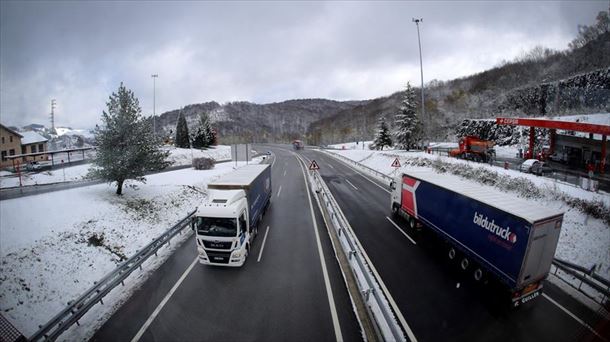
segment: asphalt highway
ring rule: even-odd
[[[346,164],[319,151],[305,150],[300,153],[309,160],[315,159],[320,168],[319,172],[329,187],[397,306],[406,323],[419,341],[596,341],[603,340],[589,329],[594,330],[602,336],[609,333],[608,321],[579,303],[548,282],[545,283],[544,294],[535,301],[516,310],[509,309],[498,300],[502,289],[491,280],[485,285],[475,281],[470,272],[464,272],[446,258],[447,246],[426,230],[414,231],[406,228],[406,223],[399,220],[392,221],[390,217],[390,196],[388,184],[382,184],[367,177]]]
[[[246,263],[242,268],[213,267],[195,263],[197,254],[194,236],[190,237],[101,328],[93,337],[93,341],[329,341],[339,340],[352,341],[362,340],[362,334],[320,213],[313,200],[314,224],[302,169],[296,158],[288,148],[264,148],[273,151],[272,164],[272,203],[264,217]],[[324,277],[323,262],[329,277]]]

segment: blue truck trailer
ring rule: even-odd
[[[563,212],[538,206],[532,206],[530,202],[477,183],[466,181],[454,175],[433,173],[429,171],[404,171],[391,183],[391,209],[394,215],[399,215],[405,218],[411,228],[422,226],[433,231],[449,244],[448,255],[449,259],[458,259],[461,268],[466,271],[472,271],[475,279],[480,280],[485,273],[493,276],[506,286],[510,293],[512,305],[516,307],[541,295],[543,281],[548,275],[558,242],[563,218]]]
[[[212,182],[208,183],[208,197],[205,203],[199,206],[192,220],[192,225],[196,232],[196,240],[200,263],[209,265],[232,266],[239,267],[244,264],[249,253],[251,244],[258,231],[258,227],[263,215],[270,203],[272,190],[270,165],[246,165],[227,174]]]

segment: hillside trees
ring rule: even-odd
[[[187,123],[183,113],[180,112],[176,128],[175,146],[181,148],[190,148],[190,141]]]
[[[418,143],[421,138],[422,130],[422,124],[416,114],[415,92],[408,82],[400,106],[399,111],[395,116],[395,124],[394,141],[399,148],[408,150]]]
[[[597,22],[593,25],[589,26],[585,25],[578,25],[578,35],[573,41],[569,43],[569,47],[573,50],[582,47],[588,43],[595,40],[606,33],[610,32],[610,19],[609,15],[610,9],[609,7],[609,11],[600,11],[596,18]]]
[[[169,153],[161,150],[161,141],[155,137],[150,122],[146,121],[142,116],[138,100],[132,91],[128,89],[121,83],[117,92],[111,94],[107,103],[107,111],[102,111],[102,126],[96,126],[94,133],[97,146],[97,156],[94,162],[94,168],[90,170],[91,176],[117,183],[116,195],[121,195],[124,181],[130,179],[145,182],[145,172],[160,170],[172,164],[166,160]]]
[[[213,129],[212,129],[209,117],[207,113],[200,113],[199,118],[198,127],[193,135],[192,140],[193,147],[200,149],[209,147],[211,145],[216,143],[216,138]]]
[[[384,146],[392,146],[393,143],[391,137],[387,123],[386,124],[385,119],[383,116],[379,118],[377,132],[375,136],[374,143],[374,148],[383,150]]]

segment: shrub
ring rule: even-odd
[[[200,157],[202,158],[194,158],[193,161],[193,167],[198,170],[208,170],[213,168],[215,164],[215,160],[212,158]]]

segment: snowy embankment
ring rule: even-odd
[[[610,280],[610,195],[602,192],[594,193],[551,179],[477,163],[446,157],[432,155],[421,152],[354,150],[327,151],[341,155],[390,176],[398,172],[390,164],[398,157],[404,169],[426,169],[432,172],[447,172],[454,173],[470,181],[494,187],[500,191],[512,193],[531,203],[533,207],[545,206],[566,211],[560,238],[556,253],[556,257],[590,268],[595,265],[598,273]]]
[[[23,172],[21,182],[23,186],[47,184],[65,182],[71,182],[85,180],[92,165],[91,163],[54,169],[52,170],[37,172]],[[231,159],[230,150],[230,146],[220,145],[206,150],[188,149],[169,147],[164,147],[164,149],[170,152],[168,159],[173,163],[172,166],[176,166],[191,165],[192,158],[198,158],[203,157],[212,158],[218,161]],[[0,188],[16,187],[20,185],[19,178],[14,174],[3,170],[0,176]]]
[[[66,306],[67,302],[75,299],[124,260],[168,229],[194,209],[205,197],[207,183],[215,177],[233,171],[235,163],[217,164],[214,169],[202,171],[187,169],[149,175],[146,184],[131,182],[125,183],[124,196],[115,196],[115,185],[102,184],[0,201],[0,308],[3,314],[28,337]],[[104,300],[106,305],[94,307],[95,314],[87,315],[80,321],[81,327],[71,329],[67,339],[87,339],[112,313],[119,304],[128,298],[132,290],[145,280],[148,273],[161,264],[172,250],[162,247],[158,258],[152,258],[143,271],[134,273],[123,287],[111,292]]]

